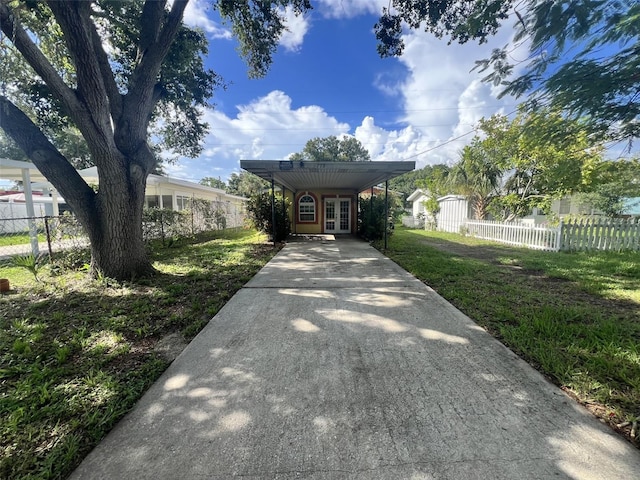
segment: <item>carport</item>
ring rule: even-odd
[[[303,211],[295,206],[301,194],[308,198],[321,199],[326,202],[334,198],[357,198],[360,193],[384,183],[385,187],[385,213],[388,217],[388,183],[390,179],[411,171],[415,168],[415,161],[330,162],[321,162],[258,160],[241,160],[241,168],[266,180],[271,183],[272,222],[275,236],[276,219],[275,210],[275,186],[279,185],[282,189],[284,202],[286,189],[290,191],[294,200],[294,210]],[[317,216],[314,210],[313,221],[322,234],[333,219],[327,216],[336,209],[324,209],[325,203],[318,205]],[[294,214],[294,222],[304,226],[305,221]],[[387,243],[387,233],[385,228],[384,236],[386,249]]]

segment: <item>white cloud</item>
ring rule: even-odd
[[[318,0],[319,10],[324,16],[332,18],[351,18],[363,14],[381,14],[383,7],[389,7],[389,0]]]
[[[290,5],[281,11],[281,15],[285,18],[286,29],[282,34],[280,38],[280,43],[286,50],[293,51],[298,51],[302,45],[305,36],[309,28],[309,20],[301,14],[297,16],[294,12],[293,7]]]
[[[504,45],[512,34],[510,28],[505,28],[487,44],[480,46],[471,43],[463,45],[453,44],[449,45],[424,32],[410,32],[403,37],[406,47],[400,60],[406,67],[409,73],[405,80],[399,84],[399,88],[403,101],[404,114],[401,119],[415,130],[416,143],[425,147],[416,148],[418,152],[431,150],[415,158],[419,167],[426,164],[451,163],[457,160],[458,152],[473,136],[473,129],[482,117],[488,117],[495,113],[508,113],[514,109],[516,101],[512,98],[497,99],[498,90],[480,80],[481,74],[473,70],[475,60],[488,57],[492,49]],[[432,148],[442,144],[446,144],[438,148]]]
[[[398,72],[382,72],[370,81],[380,90],[397,99],[403,112],[397,120],[405,127],[392,129],[376,124],[374,116],[364,114],[361,124],[351,130],[350,126],[327,114],[321,106],[314,105],[292,108],[292,100],[286,93],[276,90],[239,107],[235,117],[214,110],[206,112],[205,119],[211,127],[205,142],[205,149],[199,160],[181,160],[180,176],[197,180],[205,176],[216,175],[225,179],[234,171],[239,171],[239,159],[283,159],[300,150],[311,137],[351,134],[367,148],[373,160],[415,160],[418,169],[428,164],[444,163],[451,164],[458,160],[458,153],[471,139],[479,119],[497,113],[511,113],[517,103],[513,98],[497,99],[498,89],[480,81],[481,74],[472,70],[475,60],[488,57],[492,49],[506,44],[512,34],[511,28],[505,28],[487,44],[450,45],[423,32],[410,32],[404,36],[406,47],[400,61],[406,68],[406,76],[400,78]],[[326,16],[345,17],[366,13],[376,13],[389,2],[320,0],[319,11]],[[289,30],[281,42],[286,49],[295,50],[299,48],[309,27],[307,18],[288,20]],[[168,172],[179,172],[169,167]]]
[[[191,0],[187,5],[184,14],[184,23],[192,27],[198,27],[204,30],[210,38],[219,38],[230,39],[232,36],[231,31],[221,26],[209,18],[210,2],[206,0]]]
[[[273,91],[267,95],[254,100],[248,104],[237,106],[238,112],[234,118],[215,110],[205,112],[204,119],[209,125],[209,132],[204,141],[204,150],[198,159],[181,159],[179,164],[166,166],[168,175],[187,179],[198,180],[206,176],[221,176],[225,181],[231,173],[239,170],[239,159],[264,159],[277,160],[287,158],[290,154],[301,151],[307,141],[313,137],[345,134],[349,132],[350,126],[329,115],[319,106],[311,105],[298,108],[292,108],[290,97],[280,91]]]

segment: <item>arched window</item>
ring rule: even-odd
[[[300,197],[298,204],[299,212],[299,222],[316,222],[316,204],[315,199],[310,195],[306,194]]]

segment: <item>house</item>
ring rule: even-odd
[[[217,211],[222,211],[226,219],[226,227],[238,227],[243,225],[247,199],[242,197],[226,193],[224,190],[206,186],[185,180],[157,175],[151,173],[147,179],[145,195],[145,206],[161,208],[180,211],[191,208],[192,199],[197,199],[209,202]]]
[[[566,196],[553,201],[550,209],[552,214],[560,218],[571,216],[600,216],[604,214],[581,200],[579,196],[574,195],[572,196]],[[622,212],[622,216],[636,216],[640,215],[640,197],[624,198],[624,208]]]
[[[584,216],[599,215],[600,213],[595,209],[581,201],[578,196],[566,196],[559,199],[553,200],[550,210],[552,214],[554,214],[560,218],[567,216]]]
[[[10,193],[4,192],[0,194],[0,218],[9,218],[28,217],[29,213],[27,207],[27,198],[24,192],[20,192]],[[53,216],[65,211],[64,199],[58,197],[57,203],[61,204],[58,213],[54,212],[54,203],[56,200],[48,195],[38,191],[32,191],[31,202],[33,206],[35,216]]]
[[[243,225],[246,203],[247,199],[226,193],[222,190],[175,178],[151,174],[147,180],[145,199],[145,206],[180,210],[188,208],[191,199],[199,199],[210,202],[213,207],[224,212],[227,227],[235,227]],[[2,218],[31,217],[47,215],[57,216],[59,212],[69,209],[64,204],[64,199],[58,197],[57,192],[32,163],[11,160],[2,158],[0,162],[0,178],[16,181],[22,181],[24,189],[20,197],[12,197],[10,208],[8,199],[3,211],[6,215]],[[98,184],[99,180],[96,166],[78,171],[88,184]],[[35,190],[43,190],[44,194]]]
[[[425,224],[425,218],[427,215],[424,202],[428,200],[428,192],[421,189],[417,189],[412,194],[407,197],[406,202],[411,203],[412,207],[411,211],[411,215],[405,215],[402,219],[402,225],[412,228],[423,228]]]
[[[150,174],[147,178],[145,194],[145,206],[179,211],[189,209],[192,198],[210,202],[215,209],[223,211],[227,220],[226,227],[233,227],[242,226],[246,207],[246,198],[226,193],[224,190],[210,187],[186,180],[154,174]],[[89,183],[98,183],[97,167],[91,167],[79,171],[80,175]]]
[[[415,162],[388,161],[352,162],[303,162],[264,160],[240,160],[242,168],[270,182],[273,188],[277,185],[291,202],[292,208],[289,214],[292,225],[292,234],[351,234],[357,231],[358,198],[361,192],[365,192],[378,185],[414,169]]]

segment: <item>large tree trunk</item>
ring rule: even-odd
[[[94,192],[33,122],[7,99],[0,95],[0,126],[25,152],[38,168],[57,188],[78,218],[89,238],[92,252],[91,271],[94,275],[98,273],[120,280],[127,280],[147,275],[154,272],[144,244],[142,232],[142,216],[148,168],[138,166],[148,164],[150,152],[145,148],[140,149],[139,158],[124,159],[119,152],[112,153],[111,160],[101,162],[110,166],[108,174],[100,184],[98,193]]]
[[[88,219],[86,227],[91,243],[92,258],[91,263],[91,269],[94,274],[98,272],[108,277],[124,280],[128,280],[153,273],[154,270],[150,262],[144,242],[142,228],[142,218],[145,190],[146,175],[132,175],[122,184],[101,184],[97,195],[95,219]]]
[[[90,239],[92,253],[91,270],[123,281],[154,272],[142,238],[142,214],[147,176],[155,164],[155,159],[147,143],[148,125],[159,97],[156,86],[162,63],[178,31],[187,0],[174,0],[169,11],[165,11],[166,1],[145,0],[140,17],[140,37],[137,62],[128,79],[126,93],[118,86],[100,35],[92,18],[91,2],[79,0],[52,1],[48,4],[61,30],[75,70],[75,84],[68,85],[40,49],[6,0],[0,0],[0,28],[48,87],[83,135],[98,171],[100,191],[94,192],[67,160],[32,121],[5,96],[0,95],[0,127],[11,137],[62,195],[75,213]]]

